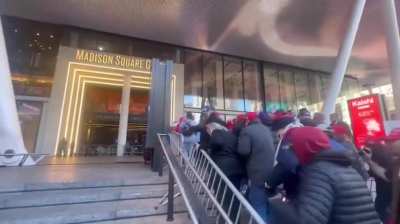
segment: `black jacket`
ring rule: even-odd
[[[264,186],[266,179],[271,172],[273,168],[274,154],[275,149],[273,143],[272,135],[269,129],[265,126],[259,122],[254,122],[247,127],[242,130],[240,134],[238,146],[238,153],[245,158],[246,164],[247,174],[252,184],[260,186]]]
[[[293,216],[294,220],[282,222],[278,223],[318,224],[381,224],[374,207],[371,195],[366,186],[365,182],[357,171],[351,166],[352,162],[348,156],[348,152],[337,152],[330,150],[320,152],[311,164],[303,168],[300,181],[298,196],[293,200],[288,209],[285,216],[288,217]]]
[[[223,171],[225,175],[229,176],[236,175],[241,175],[245,172],[236,149],[237,145],[237,139],[235,135],[227,131],[223,130],[214,130],[210,139],[209,146],[209,150],[210,156],[213,160],[219,167]]]

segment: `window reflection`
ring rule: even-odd
[[[280,109],[279,85],[279,83],[278,74],[275,68],[270,65],[265,64],[264,67],[264,80],[266,107],[266,111],[271,112],[273,112],[279,109]]]
[[[248,61],[244,61],[244,84],[245,92],[244,90],[245,100],[245,111],[261,111],[262,107],[261,93],[260,80],[260,73],[257,62]]]
[[[295,88],[296,102],[299,109],[302,108],[307,108],[310,103],[310,94],[308,84],[308,74],[303,71],[298,70],[296,71],[295,72],[294,78],[295,80]]]
[[[279,72],[279,85],[280,93],[281,105],[281,109],[285,110],[289,110],[296,111],[295,93],[294,84],[294,79],[292,71],[291,71],[287,69],[281,69]]]
[[[322,107],[322,101],[321,94],[322,92],[321,79],[319,75],[315,73],[311,73],[309,76],[309,88],[312,92],[312,94],[310,96],[311,103],[309,107],[307,108],[312,112],[316,112],[321,111]]]
[[[192,51],[185,51],[185,62],[184,60],[185,65],[184,86],[184,106],[189,107],[200,108],[202,103],[202,60],[200,52]]]
[[[203,96],[207,99],[212,107],[216,109],[224,109],[223,98],[223,85],[222,62],[222,57],[217,55],[205,53],[203,56],[204,88],[204,92]]]
[[[240,111],[244,110],[243,88],[242,71],[242,65],[240,60],[232,58],[224,58],[224,81],[225,105],[225,109],[229,110]]]

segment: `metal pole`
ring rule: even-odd
[[[400,40],[398,24],[396,12],[395,4],[394,0],[383,0],[382,15],[384,19],[386,36],[386,41],[388,56],[390,60],[391,70],[391,79],[393,91],[394,100],[396,111],[397,119],[400,119],[400,61],[399,63],[400,57]]]
[[[168,192],[168,196],[167,213],[167,221],[170,222],[174,220],[173,214],[174,212],[174,179],[173,174],[171,168],[169,170],[169,177]]]
[[[351,20],[338,55],[335,68],[331,76],[331,79],[327,97],[324,102],[323,111],[326,121],[324,122],[329,123],[329,117],[335,110],[336,99],[339,95],[344,77],[351,54],[352,48],[355,40],[359,25],[363,12],[366,0],[357,0],[352,13]]]
[[[5,38],[3,32],[2,22],[0,16],[0,90],[0,154],[11,153],[16,154],[20,154],[27,153],[24,144],[20,125],[18,117],[14,93],[12,84],[10,68],[9,69],[8,58],[6,48]],[[0,165],[12,165],[17,166],[19,163],[20,157],[15,157],[7,159],[5,158],[0,158]],[[24,165],[31,165],[35,163],[30,159],[30,156]]]
[[[122,91],[121,103],[120,110],[120,116],[118,134],[117,155],[118,156],[123,156],[124,154],[125,147],[126,143],[128,126],[129,111],[130,93],[130,76],[126,74],[124,81],[124,85]]]

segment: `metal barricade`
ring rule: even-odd
[[[197,144],[188,156],[182,152],[183,139],[182,135],[175,133],[168,134],[169,135],[173,153],[180,162],[180,166],[184,171],[185,178],[188,179],[194,192],[195,196],[199,201],[201,205],[205,210],[207,216],[211,223],[225,223],[229,224],[250,223],[264,224],[265,223],[258,214],[234,185],[229,180],[226,176],[205,151],[199,149]]]

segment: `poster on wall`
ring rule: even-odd
[[[356,147],[360,149],[364,147],[367,139],[369,138],[376,139],[383,138],[385,135],[384,120],[384,115],[381,101],[381,97],[377,94],[374,94],[349,100],[348,104],[353,131],[355,143]]]

